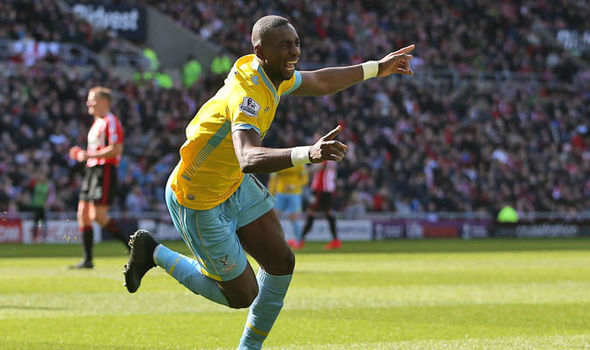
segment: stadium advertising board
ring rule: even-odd
[[[338,220],[337,225],[339,239],[347,241],[361,241],[403,238],[415,239],[426,238],[476,238],[499,237],[534,238],[565,238],[585,236],[590,237],[590,221],[574,221],[576,222],[539,220],[514,224],[499,224],[490,219],[440,219],[436,220],[418,219],[368,219],[366,220]],[[46,234],[37,240],[33,238],[33,221],[16,218],[2,218],[0,222],[0,243],[81,243],[79,229],[75,219],[48,220]],[[154,233],[159,240],[180,240],[181,238],[169,218],[164,217],[157,219],[117,219],[121,224],[125,232],[134,232],[138,227]],[[327,220],[317,219],[306,238],[310,241],[329,241],[331,237]],[[293,226],[289,220],[283,219],[281,223],[287,239],[295,238]],[[95,242],[113,239],[107,234],[102,232],[98,224],[94,223]],[[299,220],[302,228],[305,220]]]
[[[140,5],[133,6],[125,4],[89,4],[75,3],[72,8],[75,14],[89,22],[93,27],[106,30],[116,31],[119,36],[132,41],[139,42],[145,41],[147,33],[147,28],[146,19],[147,15],[144,7]]]
[[[337,225],[338,235],[341,240],[356,241],[371,240],[372,220],[338,220]],[[139,220],[138,226],[151,232],[160,240],[180,240],[181,238],[169,218],[159,220],[155,220],[151,219]],[[331,239],[329,227],[326,220],[319,219],[314,222],[314,226],[305,238],[310,241],[327,241]],[[293,227],[289,220],[281,220],[281,224],[285,233],[286,240],[295,238]],[[299,220],[299,224],[303,227],[305,223],[303,220]]]
[[[21,243],[23,240],[23,229],[22,220],[18,218],[0,218],[0,243]]]
[[[337,220],[336,223],[338,238],[343,241],[366,241],[371,239],[372,225],[372,220]],[[323,219],[316,218],[313,226],[309,233],[306,236],[306,241],[328,241],[332,239],[330,232],[328,221]],[[293,226],[289,220],[282,219],[281,224],[287,240],[291,239],[295,239],[295,234]],[[305,223],[304,219],[299,221],[300,226],[303,227]]]
[[[34,222],[31,220],[22,220],[23,236],[22,243],[80,243],[81,241],[78,225],[76,220],[68,220],[47,220],[47,227],[45,235],[40,236],[36,242],[32,236]],[[99,228],[97,224],[93,225],[95,234]],[[100,241],[101,239],[100,235],[95,235],[95,241]]]
[[[543,220],[535,220],[528,222],[522,222],[514,224],[495,224],[493,233],[495,237],[539,238],[570,238],[582,236],[590,236],[590,221],[580,221],[570,222],[561,220],[557,221]]]
[[[169,218],[162,218],[161,220],[145,219],[138,221],[138,227],[146,230],[154,234],[155,237],[160,240],[180,240],[181,236],[177,232],[172,222]]]
[[[489,237],[492,227],[493,221],[490,219],[444,219],[428,220],[424,219],[420,220],[412,219],[390,219],[386,220],[373,220],[372,235],[374,239],[410,238],[414,239],[421,238],[454,238],[458,237],[469,238],[482,238]]]

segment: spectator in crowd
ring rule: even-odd
[[[160,68],[160,63],[156,52],[151,48],[147,46],[145,46],[143,50],[143,54],[145,58],[149,61],[149,65],[148,70],[154,72],[158,71]]]
[[[192,87],[199,79],[201,75],[202,71],[202,67],[198,60],[191,55],[189,55],[186,62],[183,66],[182,73],[183,86],[186,88]]]
[[[155,81],[158,86],[165,89],[170,89],[172,88],[174,84],[171,76],[162,69],[159,69],[155,74]]]
[[[228,75],[227,74],[231,70],[233,63],[230,57],[227,53],[223,52],[222,52],[213,59],[211,65],[211,72],[214,74]]]
[[[133,80],[136,85],[147,85],[152,84],[157,75],[157,73],[150,70],[139,69],[139,70],[133,73]]]
[[[134,185],[131,191],[127,194],[125,202],[125,208],[127,212],[132,213],[140,213],[144,211],[149,209],[149,204],[144,195],[139,185]]]
[[[46,210],[54,200],[55,196],[55,188],[52,182],[48,181],[46,170],[40,169],[36,174],[31,182],[30,187],[32,194],[31,193],[30,209],[32,209],[34,213],[33,226],[33,238],[37,243],[42,239],[46,238],[47,230],[47,223]]]
[[[500,223],[517,223],[519,218],[517,212],[511,205],[507,204],[499,211],[497,218],[497,222]]]

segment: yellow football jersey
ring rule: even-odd
[[[209,100],[203,105],[186,128],[186,140],[180,150],[181,160],[173,171],[171,186],[180,204],[191,209],[204,210],[212,208],[229,198],[239,186],[244,176],[242,172],[234,150],[231,132],[240,129],[254,129],[264,138],[273,120],[281,95],[286,95],[297,89],[301,83],[301,75],[297,70],[289,80],[281,83],[277,91],[253,54],[238,58],[226,79],[223,87]]]
[[[268,187],[272,194],[301,194],[303,187],[307,185],[309,179],[307,169],[304,164],[299,164],[299,165],[279,171],[271,174]]]

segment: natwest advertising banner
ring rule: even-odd
[[[425,219],[387,219],[383,220],[373,220],[373,239],[380,239],[403,238],[454,238],[458,237],[469,238],[482,238],[489,237],[492,229],[493,220],[489,219],[435,219],[431,220]]]
[[[147,30],[146,19],[147,15],[144,7],[140,5],[133,6],[124,4],[82,4],[78,3],[73,5],[73,10],[76,15],[84,19],[94,27],[105,30],[117,31],[118,35],[126,39],[137,42],[145,42]]]

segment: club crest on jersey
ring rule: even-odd
[[[259,104],[251,98],[249,97],[244,97],[243,100],[242,104],[239,105],[241,111],[245,114],[253,117],[257,117],[260,109],[261,108]]]
[[[223,273],[227,273],[233,270],[236,266],[236,264],[232,262],[229,261],[229,257],[228,255],[224,255],[226,256],[217,259],[219,263],[220,263],[223,265],[222,270]]]

